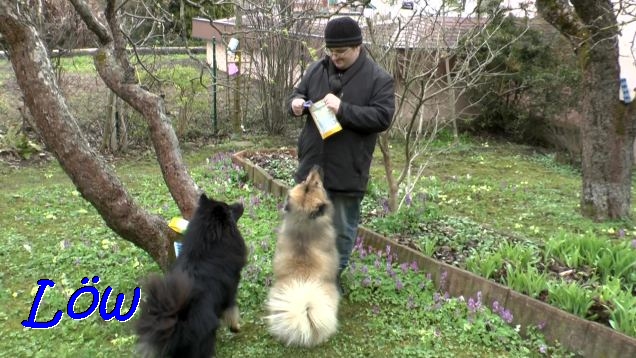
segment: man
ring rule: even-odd
[[[362,45],[362,34],[358,23],[350,17],[339,17],[328,21],[324,32],[326,57],[309,67],[288,100],[288,107],[294,116],[306,116],[305,124],[298,140],[298,153],[299,165],[295,175],[296,182],[302,182],[314,165],[321,166],[324,174],[324,185],[334,206],[334,224],[337,235],[337,244],[340,257],[340,273],[346,268],[356,237],[360,214],[360,204],[366,191],[372,157],[378,134],[389,127],[395,110],[394,79],[369,57]],[[342,127],[341,131],[329,136],[323,140],[309,113],[306,103],[315,102],[323,99],[326,105],[336,116]]]

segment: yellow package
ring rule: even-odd
[[[176,232],[180,234],[184,234],[187,229],[187,227],[189,223],[189,221],[181,217],[175,217],[170,220],[168,226]]]

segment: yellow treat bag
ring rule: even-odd
[[[189,223],[189,221],[184,219],[181,217],[175,217],[170,220],[168,226],[176,232],[180,234],[184,234],[187,229],[187,227]]]

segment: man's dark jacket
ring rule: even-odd
[[[340,97],[341,103],[336,117],[344,129],[323,140],[307,109],[304,112],[306,121],[298,140],[298,152],[299,166],[295,176],[296,183],[304,180],[313,165],[319,165],[324,170],[324,185],[326,189],[343,194],[361,196],[365,193],[369,177],[369,170],[378,134],[389,127],[395,110],[394,89],[394,80],[388,73],[367,56],[362,48],[358,59],[344,72],[338,73],[330,59],[326,57],[310,66],[288,100],[287,105],[291,114],[291,103],[294,98],[301,98],[315,102],[321,99],[330,92]]]

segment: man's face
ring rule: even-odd
[[[325,48],[325,54],[329,56],[337,69],[344,70],[348,68],[355,62],[359,55],[360,51],[360,46],[355,46],[353,47]]]

